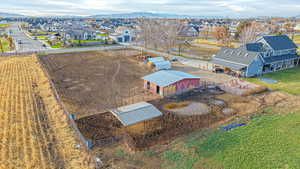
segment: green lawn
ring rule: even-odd
[[[40,35],[38,36],[34,36],[37,37],[39,39],[44,40],[49,36],[45,35]]]
[[[101,36],[108,37],[109,35],[108,34],[96,33],[96,35]]]
[[[269,78],[274,80],[278,80],[280,82],[273,84],[263,82],[258,78],[250,78],[246,79],[247,81],[252,82],[258,84],[267,86],[269,88],[276,90],[284,91],[295,95],[300,95],[300,67],[290,69],[276,72],[269,73],[264,75],[263,78]]]
[[[263,116],[257,116],[250,120],[249,124],[243,127],[237,128],[231,131],[225,131],[217,130],[211,134],[203,133],[196,134],[187,138],[184,144],[180,147],[176,146],[171,150],[164,152],[164,158],[165,162],[163,166],[170,169],[196,169],[200,168],[211,169],[284,169],[288,168],[293,169],[300,169],[300,112],[283,115],[271,114]],[[206,134],[208,136],[203,139]]]
[[[10,26],[10,24],[0,24],[0,28],[6,28]]]
[[[300,35],[295,35],[294,37],[294,41],[296,44],[300,44]]]
[[[81,40],[80,42],[82,43],[91,42],[102,42],[105,40]],[[71,43],[79,44],[79,40],[71,40]]]
[[[62,43],[61,42],[58,42],[50,47],[54,48],[63,48]]]

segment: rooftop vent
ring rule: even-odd
[[[246,52],[245,57],[248,57],[250,55],[247,53]]]

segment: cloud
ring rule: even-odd
[[[238,5],[227,3],[221,3],[217,6],[221,7],[225,7],[231,9],[233,11],[242,12],[240,11],[244,11],[247,9],[245,7]]]
[[[284,0],[284,4],[282,0],[202,0],[29,0],[1,0],[0,12],[10,12],[36,16],[37,15],[84,15],[107,14],[116,13],[150,11],[161,13],[171,13],[202,16],[230,16],[234,17],[245,16],[294,16],[300,14],[300,7],[299,0]]]

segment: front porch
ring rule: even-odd
[[[265,64],[263,67],[262,73],[264,74],[277,71],[283,70],[295,67],[295,66],[299,65],[300,61],[300,59],[298,58],[296,59],[292,59],[280,61],[269,63]]]

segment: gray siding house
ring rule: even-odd
[[[300,57],[297,53],[297,46],[288,36],[284,35],[278,36],[265,36],[253,43],[249,43],[238,48],[222,48],[220,52],[213,58],[212,62],[214,66],[214,71],[223,71],[228,72],[233,75],[245,77],[250,77],[259,76],[267,73],[286,69],[296,67],[299,63]]]

